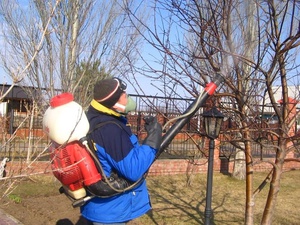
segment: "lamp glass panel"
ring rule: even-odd
[[[205,125],[205,130],[207,135],[213,138],[217,138],[217,137],[219,134],[223,118],[211,117],[207,117],[204,119]]]

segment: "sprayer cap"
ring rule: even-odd
[[[62,93],[62,94],[55,96],[50,100],[50,106],[53,107],[57,107],[68,103],[73,101],[74,99],[73,95],[70,93]]]

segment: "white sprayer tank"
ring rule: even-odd
[[[75,99],[71,93],[63,93],[54,97],[50,101],[50,107],[46,111],[43,118],[43,129],[50,139],[54,141],[59,144],[65,144],[69,143],[73,141],[77,141],[86,136],[88,132],[89,128],[89,123],[84,111],[81,106],[77,103],[73,101]]]

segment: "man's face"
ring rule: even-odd
[[[124,112],[125,110],[125,108],[126,105],[128,101],[126,92],[123,92],[120,97],[117,103],[118,103],[123,106],[125,107],[123,107],[121,107],[117,104],[113,106],[114,109],[120,112]]]

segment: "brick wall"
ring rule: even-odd
[[[148,173],[149,176],[164,175],[169,175],[193,173],[207,173],[207,159],[201,159],[193,161],[189,160],[169,159],[162,159],[154,162],[150,169]],[[14,176],[21,176],[31,174],[47,174],[52,175],[51,167],[49,162],[41,162],[37,161],[32,163],[28,167],[25,162],[8,162],[6,166],[7,176],[13,175]],[[214,160],[214,172],[220,172],[226,174],[232,173],[233,169],[233,161],[229,161],[225,159]],[[266,171],[272,169],[272,164],[264,162],[258,163],[254,162],[254,171]],[[300,163],[296,161],[290,161],[285,163],[284,170],[289,170],[300,169]],[[274,159],[270,159],[271,162]]]
[[[202,158],[200,159],[188,159],[162,159],[156,160],[148,171],[148,175],[152,176],[161,175],[169,175],[193,173],[207,173],[207,158]],[[49,162],[44,162],[36,161],[28,165],[24,162],[8,162],[6,166],[7,176],[11,175],[16,176],[23,174],[52,174],[51,170],[51,166]],[[214,158],[214,164],[213,168],[215,172],[220,172],[225,174],[229,174],[233,172],[234,160],[229,161],[227,158],[219,158],[219,143],[221,143],[217,140],[215,141]],[[284,165],[284,170],[289,170],[300,169],[300,160],[297,158],[293,158],[295,154],[290,152],[286,157],[286,161]],[[272,164],[267,162],[274,162],[274,158],[269,159],[265,158],[263,163],[259,161],[254,159],[253,164],[254,171],[264,171],[272,169]]]
[[[198,173],[207,173],[207,158],[202,158],[193,160],[191,159],[162,159],[156,160],[148,172],[149,176],[164,175],[186,174],[191,172]],[[13,161],[15,162],[8,162],[6,168],[7,176],[14,176],[34,174],[52,174],[51,167],[49,162],[33,162],[28,166],[25,161],[23,162]],[[233,168],[234,162],[224,157],[219,158],[219,143],[216,139],[216,147],[214,153],[214,172],[220,172],[226,174],[230,174],[233,172]],[[284,165],[284,170],[289,170],[300,169],[300,158],[294,158],[294,152],[290,151],[286,157],[286,161]],[[272,164],[267,162],[261,162],[254,158],[254,163],[253,161],[255,171],[264,171],[272,169]],[[271,159],[264,158],[264,161],[274,162],[274,158],[269,158]],[[206,145],[205,149],[209,148]],[[209,152],[207,150],[206,154]]]

